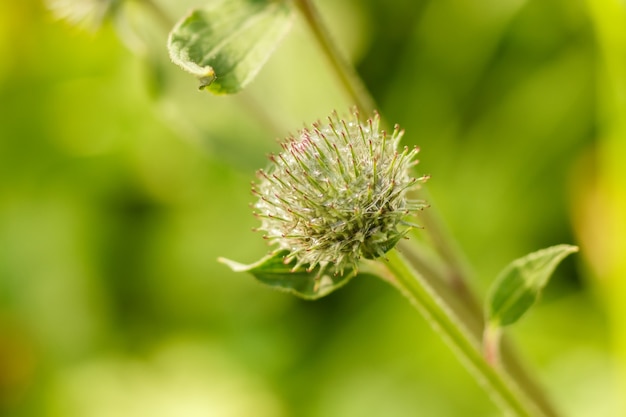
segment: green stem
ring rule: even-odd
[[[405,257],[411,266],[418,273],[427,284],[446,304],[459,319],[461,319],[462,323],[474,338],[479,338],[483,331],[484,325],[482,310],[475,297],[470,292],[463,298],[452,284],[449,278],[449,268],[431,257],[436,255],[429,256],[430,248],[418,243],[416,239],[407,239],[399,241],[397,248]]]
[[[312,0],[293,0],[308,24],[317,41],[347,93],[362,111],[371,114],[376,108],[375,102],[357,73],[339,51],[332,39],[329,32]],[[465,269],[453,242],[446,233],[442,221],[433,214],[426,211],[423,216],[427,231],[430,235],[434,246],[448,263],[450,270],[450,278],[452,286],[460,293],[468,293],[465,277]]]
[[[313,34],[343,86],[354,102],[359,109],[369,115],[375,110],[375,103],[357,73],[339,51],[332,39],[317,9],[311,0],[293,0],[308,24]]]
[[[438,214],[437,210],[429,209],[431,210],[424,210],[420,215],[424,228],[431,240],[433,246],[441,256],[446,263],[449,269],[448,278],[453,289],[459,293],[462,297],[466,297],[471,292],[467,286],[468,279],[467,266],[461,255],[456,242],[450,235],[444,222]],[[432,200],[425,186],[418,192],[421,194],[420,198],[431,202]]]
[[[468,285],[467,268],[457,244],[448,232],[443,222],[433,210],[426,210],[422,216],[426,231],[434,247],[446,264],[444,274],[432,267],[413,250],[406,250],[407,253],[415,255],[412,260],[420,270],[427,272],[437,294],[447,295],[446,299],[457,312],[461,313],[473,334],[481,335],[483,323],[482,309]],[[302,13],[321,48],[346,91],[361,110],[370,114],[375,108],[375,103],[356,72],[338,51],[312,0],[292,0]],[[539,386],[523,367],[511,344],[504,338],[501,345],[502,364],[528,396],[532,398],[546,416],[557,417],[558,414]],[[449,288],[442,287],[441,282],[448,282]]]
[[[501,345],[501,339],[502,331],[501,327],[488,323],[485,327],[483,335],[483,350],[486,361],[492,366],[499,366],[501,359],[500,349]]]
[[[508,412],[520,417],[530,417],[543,416],[536,405],[527,398],[502,369],[498,369],[489,365],[482,353],[480,344],[453,314],[422,277],[412,268],[404,257],[395,249],[387,253],[388,263],[384,264],[389,271],[384,276],[403,293],[418,309],[427,319],[433,328],[438,330],[468,368],[485,387],[492,396],[495,402]]]
[[[455,286],[451,279],[449,268],[442,267],[433,259],[428,256],[429,248],[418,245],[414,239],[400,241],[397,247],[405,255],[406,259],[432,290],[459,320],[472,337],[477,340],[484,336],[485,323],[481,306],[474,294],[467,286],[461,287]],[[488,340],[489,346],[485,344],[485,353],[490,355],[496,351],[499,358],[498,364],[503,366],[509,376],[515,381],[518,386],[541,410],[548,417],[559,417],[558,413],[540,385],[532,378],[510,341],[505,335],[501,335],[497,340]],[[494,346],[496,342],[500,343]]]

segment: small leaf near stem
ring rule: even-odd
[[[579,250],[576,246],[566,245],[558,245],[529,254],[510,263],[499,275],[494,283],[487,301],[486,314],[486,323],[483,335],[483,351],[486,361],[492,366],[500,366],[500,342],[503,327],[514,323],[525,314],[536,301],[558,264],[568,255]]]
[[[569,245],[558,245],[529,254],[510,263],[498,276],[491,289],[487,302],[486,312],[488,324],[501,327],[512,324],[521,318],[536,301],[555,269],[562,260],[570,254],[578,251],[578,247]]]

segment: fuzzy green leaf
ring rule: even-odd
[[[228,259],[222,258],[217,259],[231,268],[234,272],[249,272],[258,280],[263,283],[283,291],[289,292],[300,297],[311,300],[320,298],[327,295],[333,291],[346,284],[350,279],[356,275],[356,270],[350,268],[346,268],[343,275],[335,275],[323,273],[319,276],[319,266],[309,273],[303,268],[292,273],[295,261],[289,264],[284,263],[285,256],[289,253],[286,251],[281,251],[275,254],[266,256],[257,262],[249,265],[244,265]]]
[[[204,8],[192,10],[190,14],[178,22],[169,35],[168,48],[172,61],[198,78],[200,82],[200,89],[206,89],[215,94],[230,94],[238,92],[252,80],[270,56],[291,25],[292,13],[289,1],[284,0],[215,0]]]
[[[498,276],[491,289],[487,304],[487,318],[489,323],[496,326],[505,326],[515,322],[535,303],[556,267],[568,255],[578,251],[578,247],[569,245],[558,245],[529,254],[510,263]]]

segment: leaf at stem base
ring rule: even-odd
[[[319,266],[309,272],[303,266],[294,272],[295,260],[288,264],[284,262],[287,251],[281,251],[274,254],[271,254],[252,264],[246,265],[224,258],[217,259],[231,268],[234,272],[249,272],[259,281],[274,288],[291,293],[305,299],[314,300],[325,296],[344,285],[358,273],[354,268],[345,268],[343,275],[335,275],[328,273],[320,273]]]

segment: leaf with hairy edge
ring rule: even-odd
[[[569,245],[558,245],[529,254],[510,263],[499,275],[492,287],[487,305],[487,319],[491,326],[505,326],[515,322],[532,306],[539,296],[541,291],[545,286],[553,272],[561,261],[570,254],[578,251],[578,247]]]
[[[228,259],[222,258],[217,259],[231,268],[234,272],[249,272],[258,280],[263,283],[280,290],[285,291],[306,299],[314,300],[325,296],[347,283],[350,279],[356,275],[356,270],[349,268],[345,268],[343,275],[323,274],[319,276],[319,267],[308,273],[304,267],[300,270],[293,272],[291,271],[295,264],[295,260],[290,264],[285,264],[284,259],[288,252],[284,250],[278,253],[266,256],[257,262],[249,265],[244,265]]]
[[[169,35],[168,48],[172,61],[198,78],[200,82],[200,89],[206,89],[215,94],[231,94],[240,91],[254,78],[290,27],[293,13],[289,2],[285,0],[216,0],[203,8],[192,10],[190,14],[178,22]]]

